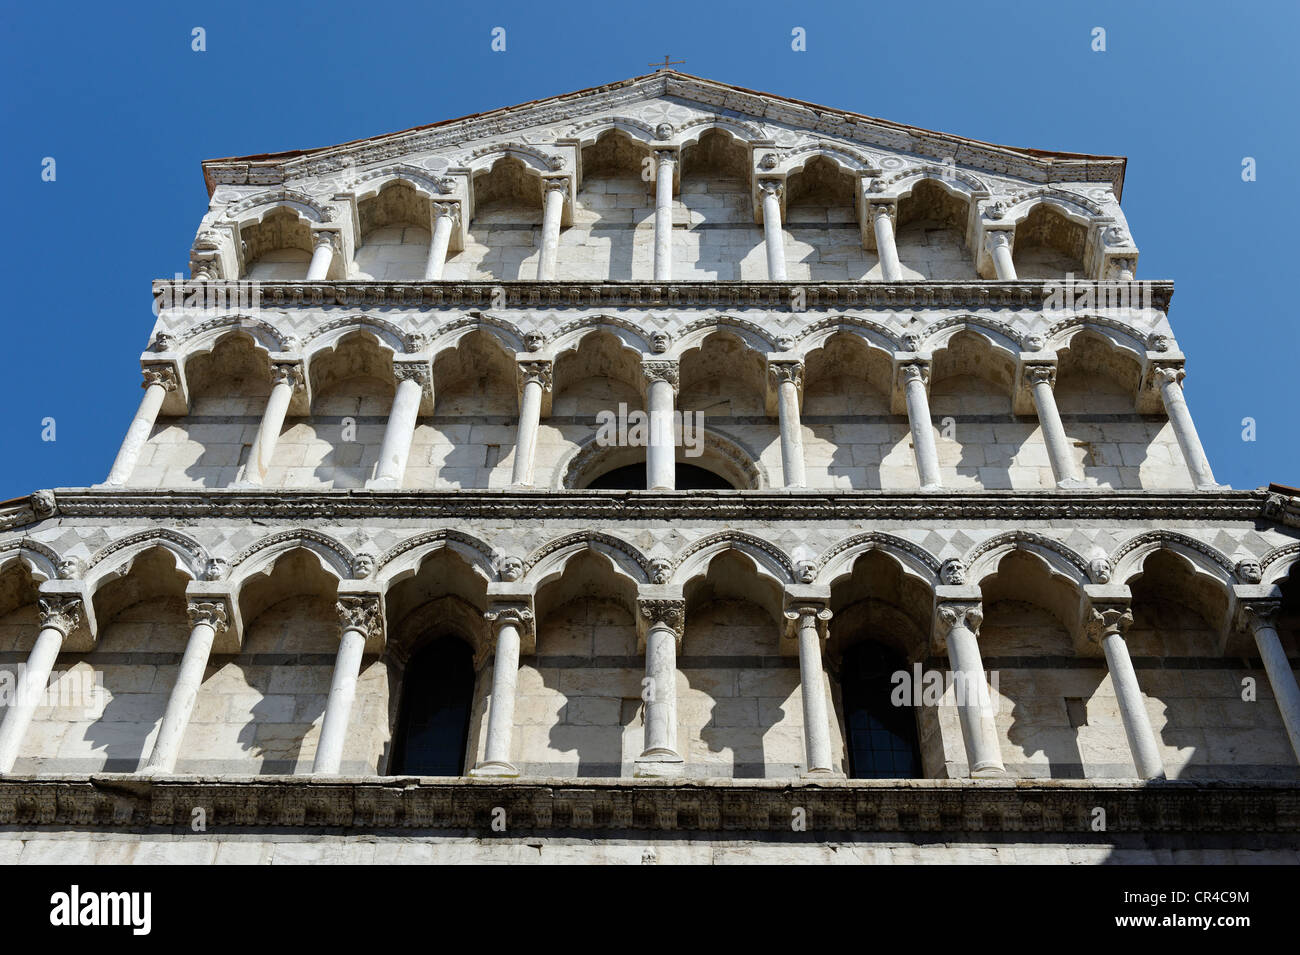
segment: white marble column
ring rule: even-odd
[[[1055,401],[1053,388],[1056,378],[1056,367],[1049,365],[1033,365],[1025,369],[1025,378],[1030,387],[1056,484],[1061,487],[1077,487],[1083,483]]]
[[[518,486],[531,486],[533,482],[537,439],[544,394],[552,389],[552,363],[547,359],[518,362],[518,373],[520,377],[520,407],[515,454],[512,469],[512,484]]]
[[[398,383],[381,446],[376,477],[366,484],[370,489],[400,489],[402,485],[425,388],[430,385],[430,374],[427,362],[398,362],[393,367]]]
[[[985,235],[985,245],[993,260],[997,280],[1013,280],[1017,278],[1012,256],[1012,241],[1013,233],[1007,230],[988,231]]]
[[[512,738],[521,642],[523,631],[532,626],[532,613],[523,604],[494,607],[484,616],[496,626],[496,639],[492,691],[489,710],[487,736],[483,760],[471,771],[472,776],[518,776],[518,770],[511,761]]]
[[[804,776],[821,776],[835,773],[831,754],[830,719],[822,654],[823,642],[831,611],[822,605],[810,603],[792,606],[785,611],[785,617],[795,625],[798,644],[800,675],[800,689],[804,725],[806,765]]]
[[[306,277],[306,281],[317,281],[327,279],[334,257],[339,251],[339,237],[336,232],[325,230],[318,230],[313,233],[313,241],[314,249]]]
[[[197,699],[216,635],[228,627],[227,605],[220,601],[200,601],[190,600],[187,610],[191,623],[191,631],[153,748],[144,768],[145,773],[168,774],[173,772],[182,741]]]
[[[1280,601],[1262,601],[1243,604],[1242,609],[1246,622],[1252,631],[1275,699],[1294,753],[1300,761],[1300,687],[1292,670],[1276,629],[1275,619],[1280,609]]]
[[[1182,368],[1172,367],[1159,367],[1155,372],[1165,409],[1194,485],[1199,489],[1209,489],[1218,487],[1191,416],[1183,393],[1182,384],[1185,374]]]
[[[379,599],[374,596],[348,595],[338,597],[337,606],[342,633],[333,673],[321,732],[312,769],[313,775],[335,775],[339,771],[364,650],[368,637],[378,629],[380,613]]]
[[[638,601],[639,612],[647,622],[645,653],[645,681],[643,685],[645,740],[644,750],[636,761],[636,776],[658,776],[675,774],[684,762],[677,749],[677,671],[676,662],[678,646],[684,631],[684,601],[679,599],[642,599]]]
[[[897,251],[894,229],[898,206],[893,202],[880,202],[871,204],[870,209],[883,281],[901,281],[903,277],[901,265]]]
[[[272,369],[273,387],[257,434],[251,447],[242,482],[246,485],[257,486],[262,485],[274,454],[294,391],[304,383],[301,365],[286,362],[273,364]]]
[[[540,251],[537,277],[540,282],[555,279],[558,254],[558,245],[564,206],[568,190],[568,178],[550,178],[543,180],[544,200],[544,214],[542,234],[542,246]]]
[[[654,244],[654,279],[658,281],[672,281],[672,271],[673,182],[677,156],[676,150],[663,149],[654,151],[656,166],[656,194]]]
[[[799,389],[802,383],[803,364],[798,361],[780,361],[771,363],[770,372],[778,387],[778,404],[780,436],[784,484],[788,488],[801,488],[806,486],[805,467],[799,399]]]
[[[460,215],[460,202],[433,202],[434,222],[424,276],[424,280],[429,281],[441,280],[448,250],[451,234]]]
[[[643,362],[643,371],[647,379],[647,406],[650,422],[650,431],[647,452],[647,487],[651,490],[675,490],[676,437],[674,426],[674,405],[678,382],[678,362],[667,360],[651,360]]]
[[[178,384],[174,370],[166,366],[151,366],[144,369],[144,381],[142,385],[145,393],[123,441],[105,483],[110,486],[120,486],[125,484],[134,470],[142,449],[149,439],[166,394],[177,389]]]
[[[929,367],[921,363],[912,363],[903,367],[902,372],[904,384],[906,404],[920,486],[924,489],[940,488],[942,484],[935,438],[928,402],[927,383]]]
[[[17,683],[13,700],[5,710],[3,721],[0,725],[0,775],[11,773],[36,709],[44,696],[49,678],[64,640],[80,624],[83,614],[81,600],[77,596],[39,596],[40,629]]]
[[[1130,749],[1138,776],[1144,779],[1164,778],[1165,773],[1157,741],[1123,634],[1133,622],[1132,612],[1126,607],[1093,608],[1086,628],[1090,637],[1100,643],[1104,652]]]
[[[938,606],[937,621],[944,634],[953,680],[960,723],[971,775],[975,777],[1000,776],[1005,774],[994,718],[992,702],[976,634],[982,620],[982,610],[978,602],[949,601]]]
[[[784,186],[779,180],[764,180],[759,183],[762,199],[764,231],[769,281],[783,281],[787,280],[783,231],[781,221],[780,197]]]

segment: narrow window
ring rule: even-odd
[[[914,709],[911,705],[894,706],[891,698],[896,685],[890,680],[894,673],[908,670],[902,657],[875,643],[863,642],[852,647],[842,656],[841,683],[851,778],[916,778],[922,776]]]
[[[464,767],[475,678],[471,649],[459,639],[448,636],[429,642],[411,658],[403,675],[401,709],[395,741],[392,775],[459,776]]]

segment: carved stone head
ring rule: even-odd
[[[56,500],[53,490],[44,489],[33,492],[30,497],[31,506],[36,516],[41,519],[52,516],[56,509]]]
[[[651,346],[654,353],[664,353],[668,349],[670,342],[670,337],[666,332],[660,331],[656,331],[651,334]]]
[[[652,582],[656,584],[664,584],[668,582],[672,572],[672,562],[665,558],[660,557],[651,559],[649,567],[650,575]]]
[[[809,584],[813,582],[817,575],[817,566],[815,562],[808,560],[800,560],[795,565],[795,574],[796,578],[800,583]]]
[[[500,561],[499,573],[502,580],[508,582],[514,582],[519,580],[523,576],[524,570],[524,561],[520,558],[516,556],[506,556]]]
[[[79,579],[84,571],[84,564],[80,559],[73,557],[65,557],[57,562],[56,569],[60,579]]]
[[[761,170],[769,170],[774,169],[777,165],[777,156],[773,153],[766,153],[761,158],[758,165]]]
[[[530,352],[535,352],[542,349],[545,340],[543,335],[538,332],[527,332],[524,337],[525,348]]]
[[[1097,556],[1090,560],[1088,566],[1088,572],[1092,581],[1097,584],[1104,584],[1110,582],[1113,573],[1113,569],[1110,560],[1104,556]]]
[[[1257,584],[1262,581],[1262,565],[1258,560],[1252,557],[1244,557],[1236,562],[1235,572],[1239,580],[1244,583]]]
[[[375,556],[369,553],[363,553],[357,555],[353,564],[353,573],[354,579],[364,579],[370,577],[375,571],[377,564],[377,560]]]
[[[1032,352],[1036,352],[1040,351],[1045,347],[1046,341],[1045,337],[1040,334],[1031,334],[1025,338],[1024,343],[1026,350]]]
[[[963,561],[957,558],[949,558],[941,565],[940,576],[943,583],[947,585],[965,585],[967,568]]]
[[[204,569],[203,576],[206,581],[215,581],[224,579],[229,571],[229,562],[222,558],[216,557],[210,559]]]
[[[667,140],[673,135],[674,129],[672,125],[665,122],[657,125],[655,132],[656,138],[660,140]]]

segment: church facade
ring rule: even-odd
[[[1137,279],[1138,245],[1121,209],[1123,158],[998,147],[662,70],[632,80],[330,148],[204,162],[210,204],[191,249],[190,276],[153,282],[154,330],[141,357],[143,400],[102,485],[37,491],[0,509],[0,862],[1121,862],[1300,861],[1299,491],[1229,489],[1216,482],[1183,392],[1184,360],[1170,317],[1172,281]]]

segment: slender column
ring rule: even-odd
[[[997,280],[1015,280],[1017,277],[1013,261],[1011,244],[1012,240],[1012,234],[1008,229],[986,232],[985,239],[986,247],[993,259]]]
[[[394,369],[398,384],[381,446],[376,478],[368,483],[368,488],[395,489],[402,487],[404,476],[424,391],[430,380],[427,362],[401,362],[394,365]]]
[[[678,646],[684,632],[684,601],[679,599],[640,599],[638,603],[640,615],[647,621],[645,677],[643,696],[645,703],[645,747],[637,762],[637,775],[663,775],[674,772],[683,761],[677,750],[676,658]]]
[[[511,605],[492,609],[484,616],[496,625],[496,641],[492,693],[489,710],[487,736],[483,761],[476,766],[470,775],[495,776],[518,776],[518,769],[510,762],[516,693],[522,632],[533,626],[532,612],[524,605]]]
[[[38,598],[41,628],[18,681],[14,698],[5,712],[3,723],[0,723],[0,775],[11,773],[35,711],[43,696],[53,667],[64,640],[81,622],[83,612],[80,598],[68,596],[45,596]]]
[[[181,743],[194,708],[216,635],[228,628],[228,618],[224,602],[191,601],[187,609],[192,629],[166,708],[154,746],[144,769],[146,773],[169,774],[173,772]]]
[[[800,673],[800,688],[804,726],[806,761],[805,775],[825,775],[834,773],[830,741],[830,723],[822,655],[822,645],[831,611],[819,604],[801,604],[785,610],[785,618],[794,623],[797,633]]]
[[[1116,695],[1130,749],[1138,776],[1145,779],[1163,778],[1165,773],[1157,741],[1123,634],[1133,622],[1132,611],[1126,607],[1106,607],[1092,610],[1087,627],[1088,635],[1102,646]]]
[[[563,210],[568,188],[568,178],[552,178],[543,180],[544,196],[544,213],[542,243],[538,267],[538,281],[554,280],[558,255],[558,244]]]
[[[549,360],[521,361],[518,366],[521,385],[520,412],[515,454],[512,471],[512,484],[520,486],[531,486],[533,482],[535,450],[544,393],[552,389],[552,364]]]
[[[895,240],[894,225],[897,209],[896,203],[891,202],[873,203],[870,208],[879,259],[881,267],[883,281],[901,281],[903,277]]]
[[[658,281],[672,281],[672,265],[673,183],[676,160],[676,150],[655,150],[657,175],[656,186],[655,236],[654,259],[654,278]]]
[[[1185,400],[1182,383],[1185,373],[1180,367],[1160,367],[1155,372],[1165,409],[1193,482],[1198,489],[1209,489],[1218,487]]]
[[[647,485],[650,490],[675,490],[675,461],[674,404],[678,383],[678,367],[675,361],[653,360],[643,362],[643,370],[648,380],[647,403],[650,420],[650,431],[647,452]]]
[[[111,486],[119,486],[125,484],[134,470],[143,446],[147,443],[166,394],[177,389],[178,384],[174,370],[167,366],[151,366],[144,369],[144,380],[142,384],[145,393],[123,441],[105,483]]]
[[[1025,369],[1025,377],[1032,390],[1032,394],[1055,480],[1058,486],[1076,486],[1082,483],[1055,401],[1053,389],[1056,377],[1056,367],[1048,365],[1034,365]]]
[[[1294,753],[1300,761],[1300,689],[1276,630],[1275,620],[1280,608],[1279,600],[1243,604],[1242,609],[1246,622],[1252,631]]]
[[[784,238],[781,223],[780,198],[783,187],[782,182],[775,180],[766,180],[759,183],[762,199],[764,229],[769,281],[783,281],[787,280],[785,259]]]
[[[941,480],[937,450],[930,413],[926,386],[929,370],[925,364],[913,363],[903,367],[902,372],[904,381],[906,404],[920,485],[924,489],[941,487]]]
[[[805,469],[799,401],[799,388],[802,383],[803,364],[797,361],[781,361],[770,364],[771,373],[778,386],[780,439],[784,482],[787,488],[800,488],[806,486]]]
[[[335,255],[338,251],[339,245],[339,238],[336,232],[324,230],[318,230],[313,233],[314,249],[306,277],[307,281],[326,280]]]
[[[978,602],[948,602],[940,605],[937,616],[940,629],[946,631],[945,639],[950,665],[953,671],[957,706],[971,777],[1004,776],[1005,771],[994,721],[992,703],[976,633],[982,621],[982,610]]]
[[[378,598],[373,596],[340,596],[336,605],[342,630],[340,644],[332,677],[323,724],[312,771],[316,775],[330,775],[339,773],[344,745],[365,645],[369,636],[379,628],[380,614]]]
[[[424,276],[424,280],[429,281],[441,280],[452,231],[460,214],[460,202],[434,202],[434,224]]]
[[[274,454],[293,393],[303,382],[301,367],[295,363],[278,363],[273,366],[273,386],[257,435],[251,448],[242,483],[250,485],[262,485]]]

